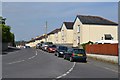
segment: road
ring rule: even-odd
[[[59,58],[53,55],[55,54],[51,53],[48,53],[38,49],[34,49],[30,48],[31,49],[24,49],[18,50],[11,52],[10,52],[2,57],[3,62],[2,65],[2,72],[3,78],[49,78],[53,79],[68,78],[118,78],[118,66],[116,64],[112,64],[99,61],[88,58],[87,61],[87,63],[79,62],[70,62],[67,60],[62,59],[64,58]]]

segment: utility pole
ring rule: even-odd
[[[47,42],[47,22],[46,20],[45,32],[45,42]]]

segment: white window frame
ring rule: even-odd
[[[80,30],[80,25],[78,25],[77,27],[77,31],[79,34]]]

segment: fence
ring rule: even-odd
[[[96,54],[109,55],[118,56],[118,44],[94,44],[92,45],[87,45],[86,44],[85,49],[88,54]]]

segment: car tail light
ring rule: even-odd
[[[52,50],[52,48],[48,48],[51,50]]]
[[[74,56],[74,53],[72,53],[72,56]]]

